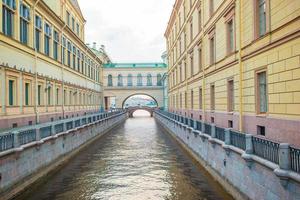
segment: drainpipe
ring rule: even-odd
[[[243,130],[243,83],[242,85],[243,78],[243,74],[242,57],[242,23],[241,19],[242,11],[242,4],[241,6],[242,0],[239,0],[239,37],[239,52],[238,56],[239,62],[238,60],[239,66],[239,131],[242,132]]]
[[[61,52],[61,66],[62,82],[62,108],[63,118],[65,118],[65,100],[64,96],[65,98],[64,89],[64,64],[62,58],[63,58],[63,54],[64,52],[62,50],[63,45],[62,42],[63,42],[62,39],[61,40],[60,48]],[[68,25],[64,24],[63,28],[61,30],[61,38],[63,37],[63,34],[65,27]]]
[[[40,120],[39,120],[38,105],[38,95],[37,97],[38,89],[38,85],[37,64],[37,49],[35,45],[35,41],[36,37],[34,33],[35,31],[35,9],[40,0],[37,0],[33,6],[33,45],[35,50],[34,53],[35,60],[34,64],[35,78],[35,102],[34,109],[36,121],[36,125],[37,123],[38,125]]]

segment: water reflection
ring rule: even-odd
[[[47,180],[42,184],[23,194],[18,200],[24,199],[37,200],[96,200],[100,199],[107,200],[146,200],[150,199],[183,200],[212,199],[212,200],[223,199],[231,199],[206,173],[189,158],[167,134],[162,133],[163,130],[157,125],[153,118],[147,117],[148,112],[142,111],[137,111],[134,118],[128,119],[125,124],[114,130],[79,154],[70,163]]]

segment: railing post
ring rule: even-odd
[[[225,143],[226,145],[230,145],[230,130],[232,129],[226,128],[225,131]]]
[[[56,124],[52,124],[51,127],[51,134],[52,136],[56,134],[55,125]]]
[[[253,145],[252,138],[252,134],[246,134],[245,136],[246,144],[246,148],[245,152],[248,154],[252,154],[253,152]]]
[[[211,127],[211,136],[212,138],[216,138],[216,128],[215,124],[212,124]]]
[[[66,120],[63,124],[63,132],[66,132],[67,130],[67,122]]]
[[[205,133],[205,125],[204,121],[201,121],[201,132],[204,133]]]
[[[40,129],[41,128],[36,128],[36,141],[40,141],[41,140]]]
[[[195,119],[193,125],[194,130],[197,130],[197,121]]]
[[[290,151],[290,147],[288,143],[281,143],[279,147],[279,165],[280,169],[286,170],[290,170],[291,166]]]
[[[12,132],[12,133],[14,137],[14,140],[13,147],[16,148],[20,147],[19,132],[16,131]]]

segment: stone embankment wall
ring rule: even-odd
[[[119,112],[119,113],[108,115],[101,115],[101,119],[94,117],[94,120],[77,127],[73,124],[75,128],[68,129],[64,125],[64,130],[57,134],[52,134],[48,137],[31,142],[24,145],[20,145],[16,148],[9,149],[0,153],[0,199],[10,199],[27,188],[32,184],[44,177],[56,169],[61,165],[65,163],[73,156],[89,144],[126,120],[128,114],[124,112]],[[41,131],[36,131],[37,137],[41,139]]]
[[[154,112],[154,116],[158,123],[162,125],[196,160],[236,199],[271,200],[300,200],[300,174],[290,171],[281,170],[281,166],[257,156],[248,154],[244,150],[235,147],[201,132],[189,126],[158,112]],[[283,149],[280,154],[284,152],[284,147]]]

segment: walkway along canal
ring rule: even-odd
[[[93,143],[77,155],[67,164],[50,177],[36,185],[15,200],[87,200],[93,199],[115,200],[139,200],[150,199],[186,200],[209,199],[213,200],[224,199],[232,199],[209,174],[190,157],[155,121],[153,118],[145,117],[137,117],[129,119],[123,124],[113,129],[103,137]]]

